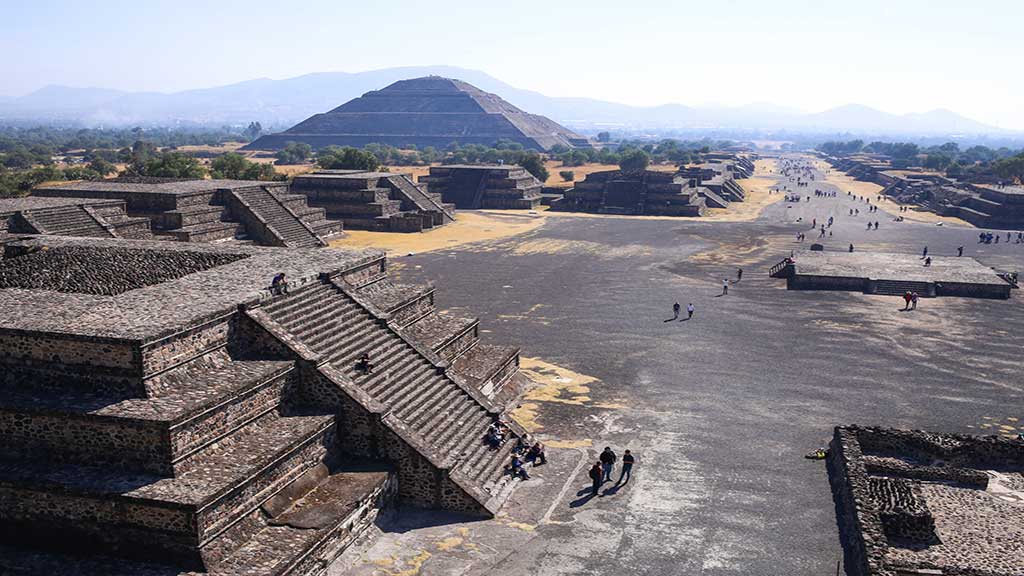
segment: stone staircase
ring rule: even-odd
[[[340,373],[342,382],[351,388],[347,394],[364,398],[363,403],[374,408],[383,424],[438,468],[446,472],[453,483],[477,503],[482,513],[494,514],[502,503],[498,498],[506,479],[504,469],[514,440],[493,451],[483,442],[487,429],[498,415],[490,400],[481,392],[462,382],[446,370],[447,366],[432,350],[422,347],[393,328],[345,285],[326,279],[248,312],[253,319],[304,354],[318,366],[328,366]],[[364,373],[356,364],[363,354],[368,354],[374,366],[372,372]]]
[[[84,206],[80,205],[71,205],[23,212],[23,217],[38,233],[71,236],[114,237],[115,235],[107,224],[99,219]]]
[[[454,206],[445,204],[433,195],[424,192],[406,176],[401,174],[397,174],[386,179],[393,190],[397,192],[408,201],[414,204],[422,212],[439,212],[442,216],[442,223],[447,223],[455,220]]]
[[[883,280],[869,279],[870,294],[902,296],[907,292],[916,292],[922,297],[930,297],[935,296],[935,288],[934,283],[919,281],[889,280]]]
[[[246,225],[261,227],[281,246],[293,248],[326,246],[325,242],[302,220],[277,197],[263,186],[230,191],[237,203],[232,208],[248,216],[247,220],[257,220],[262,226],[250,221]]]

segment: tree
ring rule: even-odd
[[[256,122],[250,122],[247,128],[243,131],[242,136],[244,140],[251,141],[255,140],[261,136],[263,130],[261,125],[258,121]]]
[[[166,178],[203,178],[207,172],[199,163],[197,159],[187,154],[179,152],[164,152],[144,160],[138,160],[129,165],[124,173],[131,175]]]
[[[304,163],[312,154],[312,148],[309,144],[289,141],[282,150],[278,151],[276,155],[277,160],[275,164],[283,165]]]
[[[558,173],[563,180],[563,181],[570,182],[574,180],[575,175],[574,171],[568,170],[563,170]]]
[[[236,153],[226,153],[214,159],[211,163],[211,174],[213,178],[222,179],[255,180],[276,180],[277,174],[272,165],[252,162],[240,154]]]
[[[597,140],[600,142],[609,142],[611,139],[610,133],[606,131],[602,131],[597,134]]]
[[[996,162],[994,168],[995,172],[1000,176],[1006,178],[1014,179],[1018,181],[1024,181],[1024,152],[1012,157],[1002,159]]]
[[[638,172],[646,169],[650,162],[650,157],[646,152],[640,149],[633,148],[622,152],[620,155],[619,165],[621,170],[627,172]]]
[[[96,157],[87,166],[88,169],[98,174],[102,178],[116,172],[117,170],[115,166],[102,158]]]
[[[317,162],[320,167],[327,169],[348,169],[374,171],[380,167],[380,163],[377,157],[373,154],[365,151],[350,147],[339,148],[337,147],[327,147],[319,152],[317,156]]]
[[[550,174],[544,165],[543,160],[538,152],[531,150],[522,152],[517,162],[521,167],[525,169],[542,183],[546,182]]]

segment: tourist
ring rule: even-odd
[[[528,480],[529,478],[528,474],[523,466],[523,463],[518,454],[515,453],[512,455],[510,467],[513,478],[519,477],[524,480]]]
[[[931,257],[927,257],[925,260],[924,266],[926,267],[930,267],[931,265],[932,260]]]
[[[912,294],[910,291],[906,291],[903,297],[905,301],[905,308],[902,310],[909,310],[912,298]]]
[[[611,477],[617,457],[610,447],[605,447],[600,455],[601,469],[602,467],[604,481],[610,481]]]
[[[855,252],[854,251],[854,246],[851,242],[849,245],[848,251],[851,253]]]
[[[364,375],[367,375],[373,372],[373,368],[374,366],[370,359],[369,353],[364,353],[359,359],[355,365],[356,369]]]
[[[723,290],[722,294],[723,296],[728,294],[729,280],[724,278],[723,283]]]
[[[877,230],[879,226],[879,222],[877,221],[875,221],[875,226],[874,224],[875,230]]]
[[[687,307],[687,311],[688,317],[687,315],[687,320],[692,319],[694,312],[694,305],[690,302]]]
[[[285,273],[281,272],[273,277],[270,290],[273,295],[284,295],[288,294],[288,285]]]
[[[545,447],[541,442],[537,441],[530,448],[527,454],[527,458],[533,462],[534,466],[546,464],[546,458]]]
[[[737,282],[740,282],[742,278],[743,274],[743,269],[741,268],[739,268],[737,272]]]
[[[488,427],[486,438],[488,443],[492,449],[496,449],[500,447],[503,441],[504,433],[499,422],[494,422]]]
[[[913,292],[911,296],[911,309],[916,311],[919,296],[917,292]]]
[[[927,258],[928,254],[928,248],[926,245],[923,249],[923,253],[922,254],[921,259],[923,259]]]
[[[589,476],[592,481],[592,495],[596,496],[598,493],[603,480],[602,466],[600,461],[597,461],[589,471]]]
[[[617,484],[622,484],[624,479],[627,483],[631,478],[631,471],[635,461],[635,459],[630,450],[625,450],[622,459],[622,469]]]
[[[958,253],[958,257],[962,257],[964,248],[962,245],[957,248]]]
[[[678,319],[681,307],[679,303],[677,301],[673,306],[673,320]]]

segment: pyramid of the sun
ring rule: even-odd
[[[442,149],[453,143],[493,146],[500,139],[519,143],[526,149],[546,150],[558,144],[580,147],[589,145],[586,139],[545,117],[524,112],[496,95],[485,92],[463,81],[435,76],[397,81],[381,90],[371,91],[328,112],[315,115],[283,132],[261,137],[246,148],[265,150],[280,149],[288,142],[305,142],[317,149],[332,145],[361,147],[372,142],[400,147],[433,147]]]

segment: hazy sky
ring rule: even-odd
[[[0,95],[21,95],[49,84],[160,91],[208,87],[261,77],[282,78],[323,71],[358,71],[406,65],[451,65],[482,70],[512,85],[556,96],[584,96],[641,105],[675,102],[689,105],[770,102],[812,112],[854,102],[897,113],[946,108],[999,127],[1024,129],[1024,75],[1020,71],[1024,0],[789,0],[615,1],[519,0],[515,2],[380,0],[173,1],[0,0],[0,49],[4,69]]]

